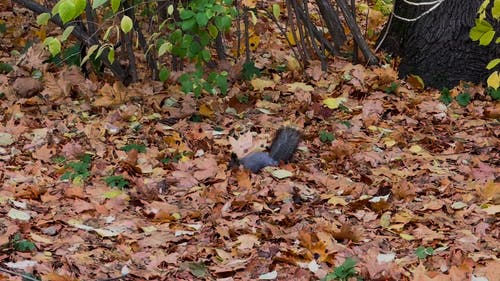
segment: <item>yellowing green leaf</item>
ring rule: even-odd
[[[414,236],[409,234],[401,233],[400,236],[402,238],[405,240],[410,241],[414,240],[415,238]]]
[[[66,41],[69,36],[69,34],[70,36],[75,27],[74,25],[70,25],[72,26],[68,26],[64,31],[61,38],[61,41]]]
[[[327,98],[323,100],[323,104],[327,107],[331,109],[337,109],[340,105],[346,101],[347,101],[347,99],[343,97],[340,97],[336,98]]]
[[[490,87],[494,88],[495,90],[499,88],[500,86],[500,73],[497,71],[496,71],[491,74],[490,75],[487,80],[487,85]]]
[[[61,49],[61,45],[60,41],[57,38],[49,37],[44,41],[44,43],[48,48],[50,53],[54,56],[60,53]]]
[[[490,44],[493,39],[495,35],[495,31],[494,30],[490,30],[490,31],[485,32],[483,36],[482,35],[479,41],[480,45],[481,45],[485,46]]]
[[[36,23],[39,25],[46,25],[50,19],[51,17],[50,13],[43,13],[39,15],[38,15],[36,19]]]
[[[95,52],[99,46],[100,45],[93,45],[88,49],[87,54],[82,60],[81,65],[83,65],[93,54]]]
[[[161,56],[167,52],[167,51],[172,49],[172,44],[169,42],[164,42],[159,48],[158,52],[158,56]]]
[[[279,19],[280,15],[280,6],[277,4],[273,4],[272,6],[272,10],[273,16],[277,19]]]
[[[103,197],[107,199],[112,199],[119,196],[123,193],[121,190],[117,189],[113,189],[103,194]]]
[[[492,60],[487,64],[486,68],[489,70],[493,69],[496,66],[500,63],[500,58],[497,58]]]
[[[133,27],[133,23],[130,17],[129,17],[125,15],[122,19],[120,25],[121,28],[124,33],[127,33],[131,31]]]

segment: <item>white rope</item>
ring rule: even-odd
[[[407,0],[403,0],[406,4],[414,6],[420,6],[429,5],[433,5],[443,1],[444,0],[438,0],[430,2],[412,2]]]
[[[393,11],[392,14],[395,18],[408,22],[412,22],[416,21],[424,16],[428,14],[434,10],[446,0],[438,0],[431,2],[426,2],[418,3],[410,2],[406,0],[402,0],[406,3],[410,5],[416,6],[425,5],[423,4],[430,5],[434,5],[426,11],[420,15],[414,18],[407,18],[396,15]]]

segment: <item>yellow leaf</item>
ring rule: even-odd
[[[289,30],[286,34],[287,38],[290,43],[290,45],[295,46],[296,44],[295,37],[294,37],[292,32],[290,31]]]
[[[488,77],[487,82],[488,86],[494,88],[495,90],[499,88],[500,86],[500,73],[497,71],[495,71]]]
[[[423,79],[420,76],[411,74],[411,75],[408,76],[407,81],[410,85],[417,89],[423,89],[425,86]]]
[[[258,47],[260,42],[260,37],[257,35],[252,35],[249,39],[249,46],[251,51],[253,51],[257,50]]]
[[[415,239],[415,237],[409,234],[401,233],[400,236],[402,238],[405,240],[406,240],[410,241]]]
[[[327,106],[328,108],[333,109],[337,109],[341,104],[347,100],[347,99],[343,97],[338,97],[340,98],[327,98],[323,100],[323,104]]]
[[[396,143],[396,141],[392,139],[386,139],[384,142],[387,147],[391,147],[395,145]]]
[[[208,105],[204,104],[203,103],[200,107],[199,112],[201,116],[207,117],[211,118],[212,116],[213,118],[214,112]]]
[[[344,198],[336,196],[332,196],[328,201],[328,204],[334,205],[338,205],[345,206],[347,205],[347,203]]]
[[[497,215],[495,214],[500,213],[500,205],[492,205],[488,207],[484,209],[483,209],[487,214],[492,215]]]
[[[257,0],[242,0],[241,4],[244,6],[248,7],[249,8],[255,8],[256,6]]]
[[[266,88],[274,88],[275,84],[275,82],[271,80],[267,80],[258,78],[256,78],[250,81],[251,84],[256,91],[262,91]]]
[[[287,56],[287,67],[289,70],[296,71],[300,70],[300,64],[296,58],[292,56]]]
[[[412,146],[411,146],[409,150],[413,153],[416,154],[420,153],[422,150],[422,148],[418,145],[414,145]]]

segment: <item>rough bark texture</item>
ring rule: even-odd
[[[485,81],[490,72],[485,67],[490,60],[500,56],[500,48],[496,46],[479,46],[478,42],[473,42],[469,37],[469,30],[473,26],[478,8],[484,0],[445,0],[438,8],[416,21],[409,24],[393,17],[388,35],[382,44],[382,48],[401,56],[402,60],[398,70],[401,78],[411,74],[416,74],[424,80],[427,86],[438,88],[456,86],[461,80],[477,83]],[[412,18],[416,17],[426,11],[431,6],[409,6],[401,0],[397,0],[394,13],[401,16]],[[415,2],[423,2],[428,0],[419,0]]]

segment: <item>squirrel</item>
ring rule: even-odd
[[[269,166],[277,166],[282,161],[286,163],[290,161],[299,144],[301,137],[301,133],[296,129],[289,127],[281,127],[277,132],[272,142],[269,152],[254,152],[240,159],[237,158],[236,154],[232,153],[231,156],[231,161],[229,165],[230,168],[239,166],[239,163],[254,173],[258,173],[263,168]]]

